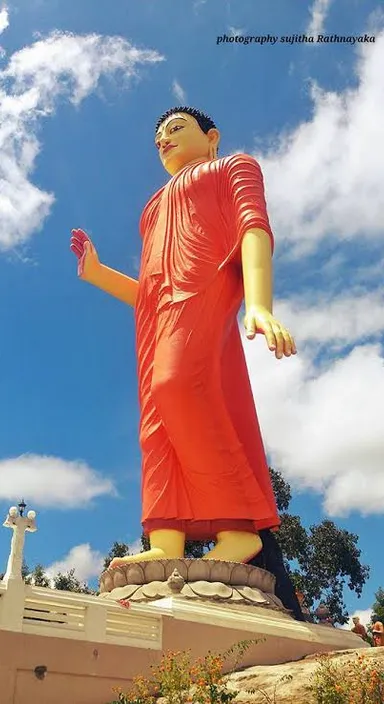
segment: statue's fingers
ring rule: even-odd
[[[293,354],[293,355],[297,353],[297,351],[294,339],[290,333],[289,332],[290,344],[291,350],[291,354]]]
[[[83,249],[80,247],[79,247],[77,243],[73,242],[71,242],[70,247],[71,251],[77,256],[75,257],[81,258],[81,257],[83,253]]]
[[[271,351],[275,351],[277,346],[277,341],[274,332],[270,323],[266,323],[263,330],[268,346]]]
[[[283,338],[284,342],[284,355],[288,357],[292,355],[293,353],[293,340],[288,330],[284,329],[282,329]]]
[[[245,318],[245,325],[246,335],[247,339],[252,339],[255,337],[256,333],[256,322],[253,317],[248,318]]]
[[[273,331],[276,341],[276,349],[275,354],[276,358],[280,358],[283,356],[284,352],[284,338],[283,333],[279,325],[275,324],[273,325],[272,326]]]
[[[289,355],[285,355],[290,357],[290,354],[295,354],[298,352],[297,351],[294,339],[288,330],[284,329],[283,332],[285,343],[285,347],[288,351],[289,349]]]
[[[80,247],[83,248],[85,242],[81,237],[74,233],[73,232],[70,239],[70,243],[73,244],[75,244]]]
[[[83,230],[79,228],[72,230],[72,234],[75,236],[82,242],[90,241],[89,237],[84,230]]]

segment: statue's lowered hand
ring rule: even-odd
[[[253,339],[258,332],[264,334],[270,350],[275,352],[275,356],[279,359],[284,356],[288,357],[297,353],[295,343],[289,331],[281,325],[267,309],[262,306],[251,306],[246,312],[244,323],[247,339]]]

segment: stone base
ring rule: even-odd
[[[258,641],[244,656],[242,665],[274,664],[297,660],[314,653],[368,647],[360,638],[349,631],[296,621],[284,607],[274,593],[275,579],[269,572],[249,565],[211,560],[191,559],[179,559],[129,563],[103,572],[100,581],[100,598],[105,601],[110,600],[117,601],[145,619],[148,614],[158,613],[162,615],[163,650],[190,650],[194,657],[203,657],[208,650],[223,651],[242,640]]]
[[[118,601],[125,600],[134,603],[150,602],[176,595],[187,600],[211,601],[243,606],[256,606],[288,613],[281,602],[274,593],[275,581],[274,576],[262,569],[248,565],[213,560],[191,559],[184,558],[175,560],[155,560],[144,562],[130,563],[104,571],[100,579],[100,595],[103,599],[107,597]]]

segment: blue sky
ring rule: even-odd
[[[270,356],[263,340],[245,344],[257,406],[271,464],[282,471],[295,489],[291,508],[308,525],[327,516],[360,536],[360,546],[372,572],[361,601],[346,593],[349,611],[370,608],[375,590],[384,582],[378,539],[384,527],[384,451],[383,292],[383,163],[378,145],[384,138],[381,116],[384,105],[381,71],[384,55],[383,19],[376,1],[341,0],[300,3],[273,0],[255,5],[254,0],[183,0],[98,1],[16,0],[0,13],[0,111],[0,362],[0,511],[4,514],[22,495],[38,515],[38,532],[26,538],[27,563],[65,569],[75,565],[80,578],[92,580],[99,571],[101,559],[115,540],[134,543],[140,535],[140,454],[137,437],[138,411],[132,310],[76,279],[76,260],[68,248],[71,227],[87,229],[104,263],[136,276],[140,254],[138,219],[148,197],[167,180],[152,142],[155,119],[170,106],[185,102],[211,113],[222,132],[221,154],[242,150],[256,155],[263,167],[268,204],[276,241],[275,272],[275,313],[296,335],[299,357],[279,362]],[[217,35],[301,35],[375,35],[371,44],[216,44]],[[11,535],[5,528],[0,533],[0,563],[5,567]]]

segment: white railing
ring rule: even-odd
[[[153,649],[162,649],[162,617],[160,613],[155,613],[153,607],[142,605],[134,605],[126,609],[118,604],[94,596],[30,586],[21,582],[16,583],[8,582],[8,587],[0,583],[0,629],[45,636],[56,637]]]

